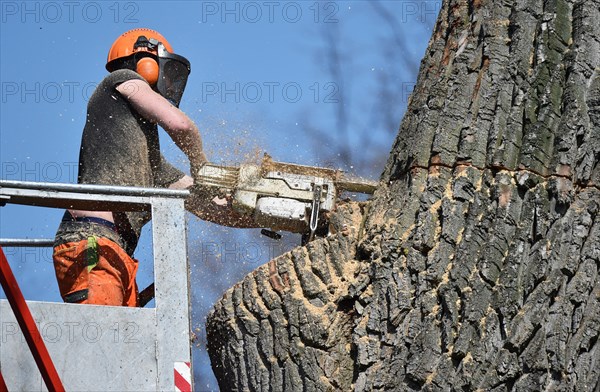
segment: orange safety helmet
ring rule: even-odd
[[[191,70],[189,61],[182,56],[174,54],[171,45],[161,34],[154,30],[145,28],[137,28],[126,32],[116,39],[109,50],[106,67],[109,72],[123,68],[131,69],[138,73],[151,85],[156,87],[159,93],[169,100],[178,107],[189,74]]]
[[[145,51],[139,46],[135,47],[139,37],[145,37],[147,40],[154,39],[162,43],[169,52],[173,52],[171,45],[168,42],[161,34],[154,30],[145,28],[137,28],[126,32],[116,39],[109,50],[106,67],[109,72],[119,68],[117,65],[121,61],[139,51]],[[136,63],[136,67],[135,71],[141,75],[149,84],[154,85],[158,79],[159,69],[158,62],[149,56],[140,58]],[[153,54],[157,55],[156,51]],[[152,53],[152,51],[147,52]]]

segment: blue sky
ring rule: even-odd
[[[281,2],[165,1],[27,2],[2,0],[0,28],[0,179],[74,183],[81,135],[85,119],[87,100],[96,84],[107,74],[104,68],[108,48],[119,35],[130,28],[147,27],[161,31],[177,53],[189,58],[193,69],[180,107],[198,124],[210,161],[231,165],[255,159],[265,151],[280,161],[339,167],[375,179],[379,176],[399,123],[440,6],[440,1],[381,1],[379,9],[366,1],[285,1]],[[222,293],[247,273],[278,254],[298,244],[298,236],[287,235],[282,243],[273,244],[253,230],[231,230],[204,223],[189,215],[189,248],[193,289],[193,323],[202,337],[204,316]],[[28,300],[60,301],[52,267],[50,249],[4,249]],[[63,211],[10,205],[0,208],[0,238],[52,238]],[[196,390],[217,389],[203,346],[194,350]],[[143,263],[137,279],[142,288],[152,280],[149,227],[146,228],[136,255]],[[187,161],[163,132],[161,138],[163,152],[175,165],[188,172]],[[394,17],[392,25],[382,15],[382,9]],[[343,160],[341,150],[350,150],[350,159]],[[380,101],[388,106],[383,114]],[[383,93],[392,86],[389,97]]]

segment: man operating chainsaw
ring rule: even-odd
[[[194,180],[167,162],[160,152],[157,124],[161,126],[189,159],[191,174],[197,173],[207,160],[198,129],[192,120],[178,108],[190,71],[190,62],[183,57],[174,53],[172,47],[162,35],[153,30],[140,28],[126,32],[115,41],[109,51],[106,69],[111,73],[102,80],[89,100],[86,123],[83,131],[79,162],[78,183],[182,189],[192,186]],[[135,279],[139,263],[133,257],[142,228],[150,219],[150,212],[123,212],[66,210],[55,239],[53,259],[60,292],[64,302],[125,306],[138,306],[138,292]],[[244,227],[246,223],[232,212],[222,200],[206,202],[205,218],[232,226]]]

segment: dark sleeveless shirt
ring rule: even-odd
[[[128,102],[115,88],[120,84],[131,79],[144,79],[134,71],[124,69],[112,72],[96,88],[88,103],[87,120],[83,131],[79,161],[78,183],[126,186],[151,187],[159,187],[164,188],[182,178],[184,174],[167,162],[160,152],[159,138],[157,125],[143,118],[132,108]],[[115,224],[122,241],[122,245],[128,253],[133,254],[142,228],[150,219],[150,212],[114,212]],[[60,225],[56,240],[57,244],[75,240],[74,238],[84,239],[91,235],[98,235],[106,234],[106,230],[99,228],[95,231],[96,224],[75,224],[81,222],[70,222]],[[83,233],[75,233],[73,225],[82,229]]]

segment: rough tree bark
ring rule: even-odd
[[[591,391],[600,391],[600,228],[598,218],[600,200],[600,0],[446,0],[421,66],[417,84],[382,177],[381,185],[369,205],[346,204],[332,217],[338,233],[288,253],[257,269],[218,301],[207,322],[209,351],[221,390],[340,390]]]

